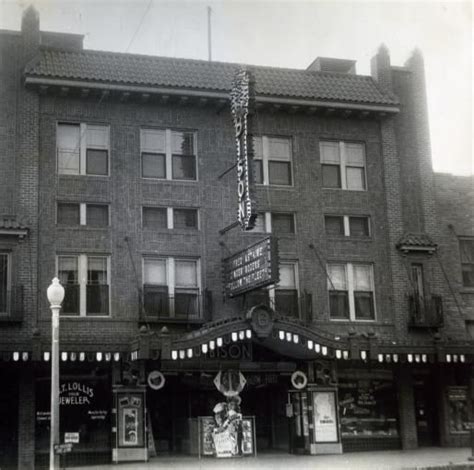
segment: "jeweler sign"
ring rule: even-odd
[[[226,294],[230,297],[234,297],[265,286],[279,282],[279,274],[277,240],[271,237],[268,237],[263,240],[252,245],[232,256],[223,260],[225,281],[225,288]]]
[[[230,94],[231,106],[231,111],[233,119],[235,132],[237,161],[237,182],[238,204],[238,220],[243,230],[251,230],[255,227],[256,211],[256,207],[253,198],[253,184],[252,171],[253,149],[251,130],[251,121],[252,119],[250,111],[253,104],[253,88],[250,73],[244,69],[239,69],[234,78],[232,89]]]

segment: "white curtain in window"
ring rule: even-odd
[[[63,256],[58,258],[58,275],[59,279],[62,284],[72,283],[76,283],[78,278],[77,272],[78,270],[78,262],[77,257],[72,257],[70,256],[68,257]]]
[[[279,268],[279,272],[280,278],[278,285],[279,288],[284,288],[295,289],[296,287],[295,271],[295,267],[293,263],[288,263],[286,264],[280,264]]]
[[[141,132],[141,150],[144,152],[162,153],[166,153],[166,135],[164,130],[142,129]]]
[[[79,174],[80,157],[79,159],[80,151],[80,129],[79,125],[60,124],[58,126],[57,139],[58,161],[58,172],[62,174]]]
[[[88,278],[89,282],[92,282],[100,284],[107,284],[107,258],[103,257],[89,257],[87,261],[88,263]]]
[[[327,163],[340,164],[339,143],[337,142],[320,142],[320,147],[321,161]]]
[[[331,291],[334,287],[335,290],[347,290],[347,284],[346,269],[345,265],[328,265],[328,274],[331,281],[330,283],[328,279],[328,287]]]
[[[353,166],[364,166],[365,162],[364,145],[357,143],[345,143],[345,150],[346,164]]]
[[[103,126],[87,125],[87,147],[90,148],[108,149],[108,139],[109,141],[108,134],[109,129],[107,126]]]
[[[369,265],[353,265],[354,281],[354,290],[359,291],[372,291],[372,267]]]
[[[268,158],[272,160],[280,160],[289,161],[291,153],[290,150],[290,143],[289,139],[279,138],[268,138]]]
[[[347,167],[346,169],[347,189],[363,190],[365,187],[364,169],[359,167]]]
[[[167,285],[166,266],[166,260],[153,260],[149,259],[144,261],[144,284]]]
[[[181,287],[197,287],[197,275],[196,262],[192,261],[176,260],[175,263],[175,282],[176,286]]]

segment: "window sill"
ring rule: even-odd
[[[351,192],[354,193],[368,193],[368,189],[359,189],[361,190],[355,189],[336,188],[321,187],[323,188],[320,188],[324,191],[341,191],[345,193]]]
[[[164,324],[203,324],[207,321],[203,318],[186,318],[164,317],[159,317],[139,316],[139,323]]]
[[[108,175],[100,175],[80,174],[73,174],[75,175],[69,174],[58,174],[58,178],[73,179],[81,178],[79,179],[92,178],[94,179],[99,178],[106,179],[110,179],[110,174]]]
[[[108,231],[110,228],[110,226],[100,227],[94,227],[86,225],[62,225],[57,224],[56,226],[57,230],[64,231],[72,230],[76,231],[80,230],[93,231],[95,230],[103,232],[104,231]]]
[[[178,228],[174,229],[162,228],[147,228],[143,227],[143,232],[148,234],[152,233],[169,234],[192,234],[196,235],[201,233],[201,230],[197,229],[184,229]]]
[[[156,183],[169,183],[176,184],[195,185],[201,182],[197,178],[196,180],[178,179],[167,179],[161,178],[143,177],[142,175],[141,179],[147,182]]]
[[[79,321],[93,320],[98,321],[105,320],[110,321],[115,319],[110,315],[106,315],[102,316],[98,315],[83,315],[85,316],[78,315],[74,316],[70,315],[61,315],[60,313],[60,321],[66,320]]]
[[[278,185],[266,184],[262,184],[256,183],[255,186],[258,189],[267,189],[286,190],[290,190],[294,191],[296,189],[295,185]]]
[[[465,287],[463,286],[460,290],[459,292],[462,294],[474,294],[474,287]]]
[[[363,242],[373,242],[373,237],[369,236],[364,237],[360,236],[361,237],[355,236],[334,236],[326,235],[327,240],[330,241],[339,241],[348,242],[352,241]]]

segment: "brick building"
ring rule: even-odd
[[[40,31],[38,14],[31,6],[24,14],[21,31],[1,31],[0,194],[0,377],[0,467],[39,468],[48,461],[51,315],[45,292],[55,274],[67,289],[61,316],[61,440],[75,441],[68,464],[146,458],[147,453],[206,453],[205,419],[222,396],[213,382],[220,371],[221,389],[243,386],[241,410],[250,420],[248,452],[274,450],[303,453],[466,445],[471,414],[474,304],[474,236],[472,210],[472,178],[432,174],[422,54],[416,51],[403,68],[391,66],[388,50],[382,46],[372,60],[372,77],[356,75],[354,61],[318,57],[306,70],[248,66],[255,79],[255,108],[252,118],[257,226],[247,233],[236,227],[237,199],[235,134],[228,99],[238,64],[155,57],[83,50],[82,36]],[[270,236],[278,241],[279,283],[232,298],[224,294],[222,260]],[[327,420],[318,415],[319,399],[327,400]]]

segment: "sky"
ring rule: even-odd
[[[383,0],[350,1],[290,0],[225,0],[215,1],[187,0],[0,0],[0,29],[20,30],[22,10],[31,3],[40,11],[41,30],[68,32],[84,34],[84,48],[208,60],[207,6],[211,6],[212,60],[305,69],[317,56],[357,60],[357,74],[370,75],[370,60],[382,42],[389,48],[392,65],[402,66],[416,47],[424,54],[427,86],[433,165],[435,171],[466,175],[474,173],[472,150],[472,77],[472,41],[473,27],[471,2],[448,1],[444,2],[401,0],[395,2]]]

